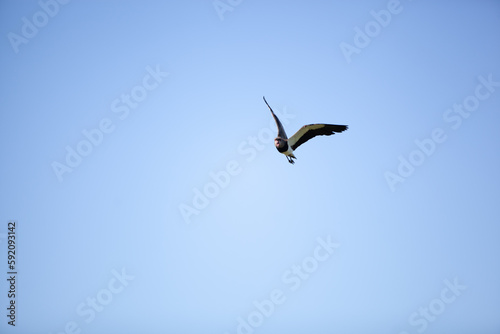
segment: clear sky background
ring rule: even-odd
[[[369,334],[460,333],[495,334],[500,332],[500,176],[500,38],[500,2],[496,1],[309,1],[73,1],[63,4],[52,0],[0,2],[1,61],[0,166],[1,333],[317,333]],[[315,138],[298,149],[294,166],[272,146],[276,130],[262,95],[281,116],[289,136],[306,123],[349,124],[349,130],[336,136]],[[16,329],[7,324],[7,221],[17,220]]]

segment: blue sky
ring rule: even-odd
[[[496,1],[327,1],[94,1],[0,1],[2,91],[0,121],[0,149],[2,153],[0,207],[2,262],[2,333],[347,333],[498,333],[500,326],[499,206],[500,98],[500,3]],[[272,146],[276,129],[262,95],[282,119],[289,136],[306,123],[348,124],[350,130],[334,136],[316,138],[296,150],[297,162],[293,166]],[[16,329],[7,323],[7,223],[17,221]]]

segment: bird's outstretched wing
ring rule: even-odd
[[[272,109],[267,102],[264,96],[263,98],[266,104],[270,110],[274,118],[278,128],[278,137],[285,139],[287,139],[288,138],[285,131],[283,126],[278,118],[274,113]]]
[[[327,136],[347,130],[348,126],[344,125],[324,124],[310,124],[302,127],[287,141],[292,148],[292,150],[296,150],[300,145],[306,142],[312,138],[319,135],[327,135]]]

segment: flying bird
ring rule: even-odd
[[[285,155],[291,164],[295,163],[293,159],[296,159],[294,152],[299,146],[318,135],[325,135],[329,136],[336,133],[340,133],[348,129],[348,125],[322,124],[313,124],[305,125],[298,130],[294,135],[288,138],[282,124],[269,105],[264,96],[263,98],[266,104],[270,110],[274,118],[278,128],[278,134],[274,141],[276,147],[279,152]]]

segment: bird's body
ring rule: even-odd
[[[292,164],[293,163],[295,162],[291,158],[296,159],[296,158],[293,153],[294,152],[292,148],[288,143],[288,140],[285,140],[285,145],[282,147],[278,147],[280,146],[275,144],[279,152],[285,154],[288,158],[289,156],[289,160]]]
[[[294,152],[299,146],[318,135],[327,135],[327,136],[347,130],[348,126],[344,125],[326,124],[311,124],[301,127],[292,137],[288,138],[282,124],[269,105],[264,96],[264,101],[270,110],[278,128],[278,134],[275,140],[275,145],[278,151],[286,156],[289,162],[293,164],[295,159]]]

